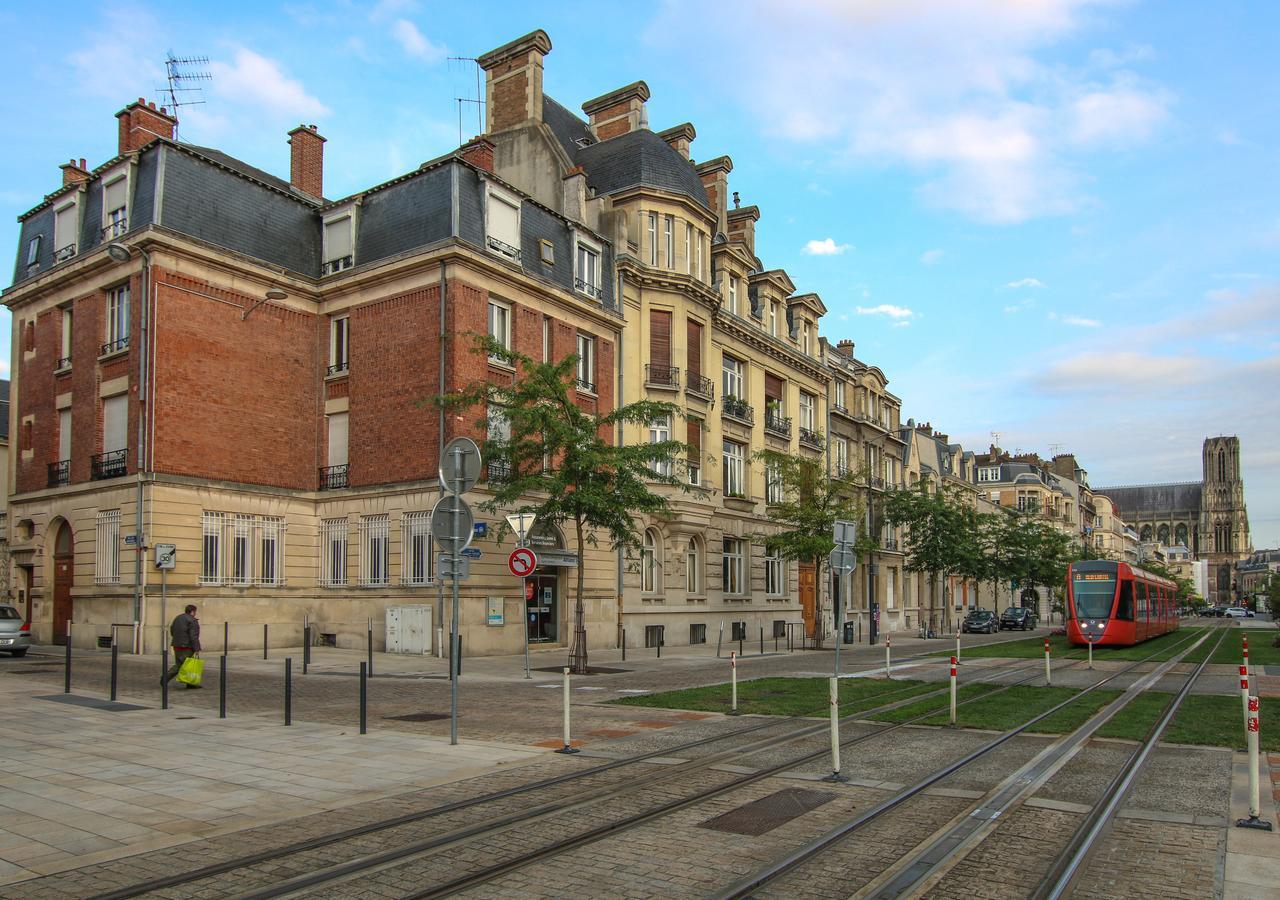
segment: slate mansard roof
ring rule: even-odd
[[[1202,482],[1187,482],[1133,486],[1095,488],[1094,493],[1111,499],[1123,519],[1129,521],[1157,514],[1177,514],[1199,516],[1202,506]]]

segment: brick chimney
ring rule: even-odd
[[[733,163],[729,156],[720,156],[697,165],[695,169],[708,195],[710,206],[717,216],[717,231],[727,233],[728,174],[733,170]]]
[[[157,108],[155,104],[146,102],[142,97],[130,104],[116,114],[119,124],[119,140],[118,153],[122,154],[140,149],[159,137],[172,141],[178,119],[168,113],[164,107]]]
[[[646,103],[650,96],[649,89],[644,81],[638,81],[588,101],[581,106],[589,118],[589,124],[597,139],[602,141],[648,127]]]
[[[545,31],[539,29],[482,55],[477,61],[486,74],[486,134],[492,134],[543,121],[543,59],[551,50],[551,41]]]
[[[754,257],[755,231],[755,223],[761,217],[757,206],[751,205],[743,207],[736,207],[727,211],[728,237],[732,240],[737,240],[743,242]]]
[[[494,169],[494,153],[495,145],[483,136],[478,136],[461,148],[458,152],[462,159],[481,169],[492,173]]]
[[[80,158],[78,162],[73,158],[67,163],[60,166],[62,172],[63,178],[62,182],[64,187],[71,184],[84,182],[88,180],[90,176],[86,166],[86,159]]]
[[[836,346],[836,352],[846,358],[852,359],[855,345],[853,340],[843,339],[838,342]]]
[[[661,132],[658,135],[686,159],[690,158],[690,144],[696,137],[696,131],[691,123],[686,122]]]
[[[319,198],[323,197],[323,144],[327,140],[318,134],[316,124],[299,126],[287,133],[291,149],[290,182],[293,187],[312,197]]]
[[[585,223],[587,210],[588,190],[585,170],[580,166],[574,166],[563,176],[562,181],[563,214],[572,221]]]

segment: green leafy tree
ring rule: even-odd
[[[829,477],[822,458],[798,456],[763,449],[754,456],[766,466],[766,479],[777,480],[777,502],[767,503],[766,516],[776,529],[752,536],[754,540],[786,559],[813,563],[820,585],[824,564],[835,545],[833,535],[835,521],[842,520],[863,521],[864,509],[855,499],[859,477],[855,471]],[[860,559],[865,559],[870,547],[871,536],[860,533],[855,549]],[[818,600],[815,604],[815,635],[821,646],[822,605]]]
[[[938,626],[934,604],[938,578],[960,570],[965,565],[966,519],[962,506],[946,490],[931,490],[927,481],[921,480],[914,488],[889,493],[884,500],[884,515],[888,524],[904,529],[906,557],[905,569],[910,572],[922,572],[928,575],[931,588],[929,603],[928,626],[931,630]],[[948,619],[946,593],[944,588],[944,619]]]
[[[1267,598],[1268,608],[1274,619],[1276,611],[1280,609],[1280,573],[1272,573],[1269,577],[1263,590]]]
[[[672,402],[638,401],[600,414],[585,411],[573,395],[578,357],[572,354],[556,362],[540,362],[481,336],[474,350],[512,366],[519,373],[510,385],[481,383],[437,400],[450,409],[478,408],[487,437],[482,444],[482,455],[488,464],[490,497],[479,506],[488,511],[511,509],[535,513],[540,523],[566,526],[573,532],[578,554],[571,664],[574,673],[586,674],[588,655],[584,614],[585,549],[605,537],[614,549],[638,550],[642,528],[638,515],[663,515],[669,511],[667,496],[654,490],[655,484],[687,489],[686,481],[677,476],[690,448],[675,440],[627,445],[614,443],[613,437],[622,426],[646,426],[657,420],[672,421],[680,412]]]

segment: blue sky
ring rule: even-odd
[[[731,189],[762,210],[757,249],[767,266],[787,268],[801,290],[819,291],[830,310],[823,333],[856,341],[859,357],[884,369],[909,415],[982,450],[997,431],[1006,449],[1075,451],[1096,485],[1198,479],[1200,443],[1206,434],[1239,433],[1255,546],[1280,546],[1280,184],[1276,177],[1280,111],[1273,43],[1280,17],[1274,4],[1063,0],[891,0],[680,4],[460,4],[411,0],[274,3],[107,3],[0,10],[0,67],[8,140],[1,142],[0,245],[16,248],[15,218],[59,184],[58,163],[84,155],[94,167],[115,153],[115,111],[140,96],[158,100],[166,51],[211,58],[206,105],[182,110],[181,139],[218,147],[268,171],[288,175],[287,129],[313,122],[326,137],[326,195],[340,196],[391,177],[458,145],[457,96],[475,96],[475,68],[448,56],[472,57],[540,26],[552,37],[544,88],[569,108],[638,78],[650,84],[649,119],[655,130],[691,120],[698,130],[693,157],[732,156]],[[461,128],[465,139],[478,131],[469,105]]]

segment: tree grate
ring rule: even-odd
[[[760,836],[832,800],[836,795],[832,793],[795,788],[787,788],[700,823],[698,827],[725,832],[753,836]]]

